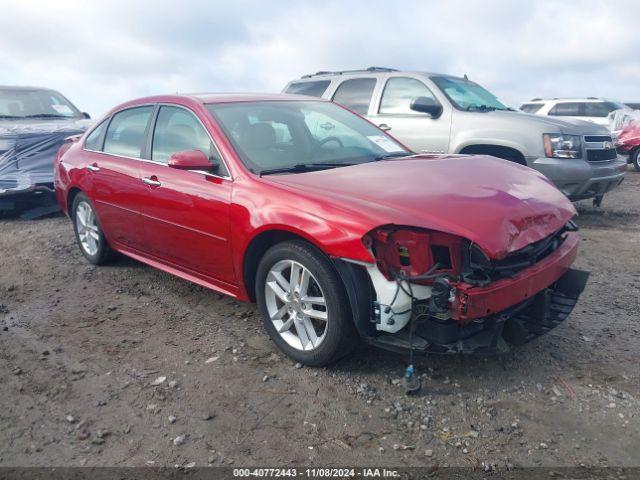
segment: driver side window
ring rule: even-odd
[[[206,130],[192,113],[182,108],[170,106],[161,106],[157,118],[153,136],[151,159],[157,162],[167,164],[174,153],[190,150],[200,150],[210,159],[219,164],[218,173],[222,175],[227,175],[224,165]]]
[[[431,91],[420,81],[414,78],[402,77],[393,77],[388,80],[386,84],[383,92],[379,110],[379,114],[412,115],[425,115],[421,113],[411,110],[410,105],[412,100],[418,97],[427,97],[438,103]]]

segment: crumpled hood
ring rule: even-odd
[[[479,245],[489,257],[499,259],[549,235],[564,226],[576,213],[572,203],[545,177],[535,170],[489,156],[429,156],[423,155],[363,164],[314,172],[264,177],[272,182],[306,192],[322,202],[332,202],[358,216],[358,224],[365,220],[370,229],[387,224],[405,225],[431,229],[461,236]]]
[[[24,191],[24,184],[29,187],[41,183],[53,183],[53,161],[58,150],[66,137],[84,132],[92,122],[84,119],[63,119],[49,120],[25,119],[23,120],[6,120],[0,122],[0,194],[4,190]]]

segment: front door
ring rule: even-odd
[[[433,118],[428,114],[414,111],[410,109],[411,100],[418,97],[428,97],[440,103],[426,85],[418,79],[409,77],[389,77],[384,86],[377,109],[367,118],[406,145],[412,150],[418,153],[448,153],[451,123],[451,112],[450,108],[444,108],[442,114],[437,118]]]
[[[144,225],[146,249],[148,253],[181,269],[232,284],[236,282],[231,259],[229,213],[231,198],[232,182],[219,154],[208,133],[193,112],[181,107],[164,105],[159,108],[152,134],[150,161],[142,162],[140,168],[140,181],[145,184],[147,199],[141,203],[140,209]],[[178,170],[167,166],[173,153],[196,149],[200,150],[221,166],[214,172]]]

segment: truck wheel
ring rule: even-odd
[[[259,264],[256,279],[256,299],[268,334],[280,350],[295,361],[310,366],[323,366],[333,362],[352,351],[358,340],[346,291],[330,260],[319,250],[303,241],[288,241],[276,245],[266,252]]]
[[[631,158],[631,162],[633,165],[636,171],[640,171],[640,147],[639,147],[635,149],[635,150],[632,154]]]

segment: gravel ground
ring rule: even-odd
[[[424,386],[420,396],[406,398],[398,381],[406,365],[405,357],[365,347],[328,369],[300,368],[276,351],[263,331],[255,306],[240,303],[123,257],[108,267],[93,267],[83,260],[74,242],[70,222],[61,217],[37,221],[0,220],[0,466],[92,465],[96,466],[251,465],[421,466],[425,465],[486,466],[640,466],[640,320],[640,174],[630,170],[624,184],[597,210],[585,202],[579,205],[583,242],[577,266],[593,272],[589,284],[573,314],[563,325],[532,343],[500,357],[422,357],[416,364]]]

